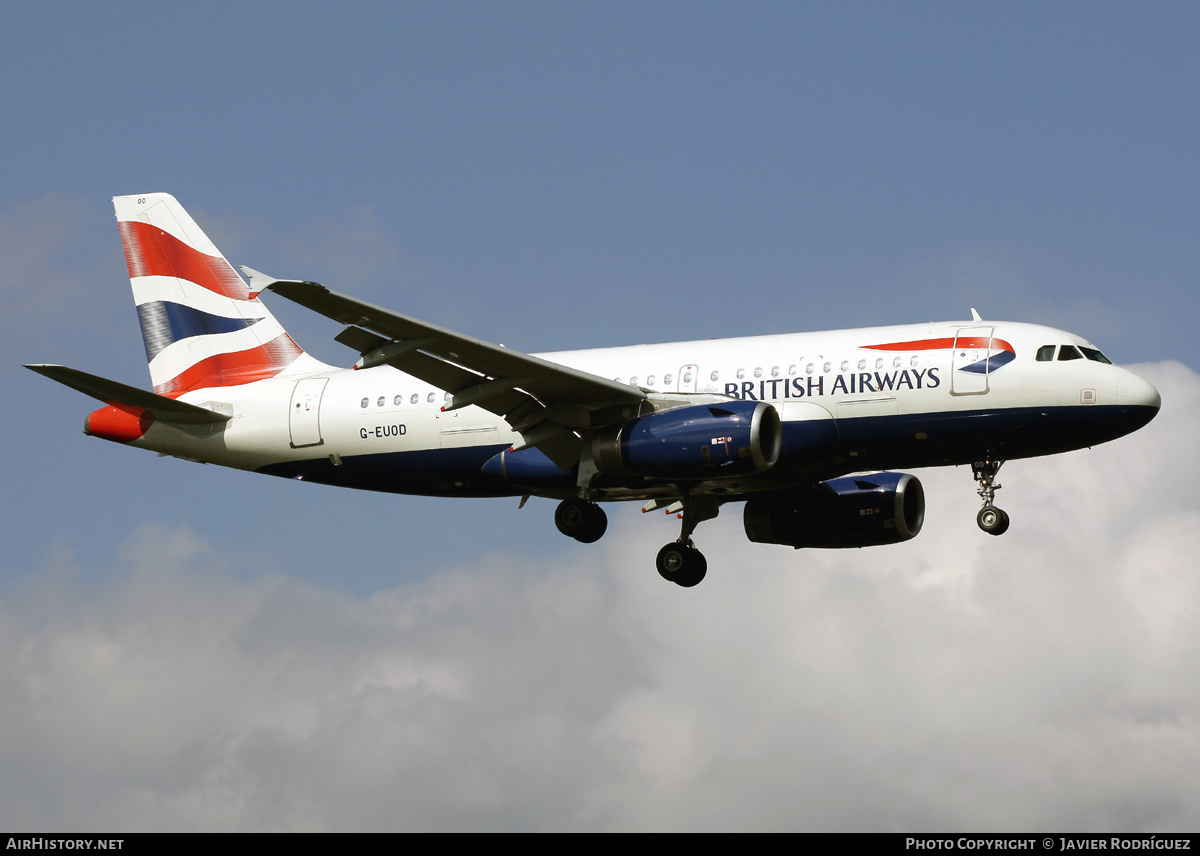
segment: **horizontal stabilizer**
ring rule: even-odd
[[[141,389],[63,366],[48,364],[31,364],[24,367],[113,406],[121,408],[129,407],[142,409],[161,422],[195,425],[220,423],[229,420],[230,416]]]

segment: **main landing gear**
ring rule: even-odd
[[[598,504],[577,498],[569,498],[561,502],[555,511],[555,523],[560,532],[583,543],[593,543],[603,536],[607,528],[607,515]]]
[[[707,561],[701,552],[692,545],[689,538],[688,543],[674,542],[668,543],[659,551],[656,561],[658,572],[665,579],[683,587],[693,587],[705,578],[707,570]]]
[[[686,497],[682,500],[683,510],[683,521],[680,538],[664,546],[658,553],[656,564],[660,576],[683,587],[694,587],[703,580],[707,571],[707,560],[694,545],[690,537],[699,523],[716,517],[719,511],[719,504],[716,498],[711,496]]]
[[[658,572],[665,579],[683,587],[693,587],[703,580],[707,571],[707,561],[690,539],[698,523],[717,517],[720,502],[713,496],[693,497],[686,497],[681,501],[683,522],[679,539],[666,545],[659,551],[656,562]],[[560,532],[583,543],[591,543],[601,539],[607,528],[607,516],[598,504],[581,498],[570,498],[561,501],[555,512],[555,523]]]
[[[977,516],[977,523],[980,529],[989,534],[998,536],[1006,532],[1010,524],[1009,515],[994,505],[994,492],[1002,486],[995,482],[995,478],[1004,461],[993,461],[989,460],[977,461],[972,464],[974,478],[980,485],[977,492],[983,500],[983,505]]]

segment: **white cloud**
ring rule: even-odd
[[[744,542],[736,506],[697,533],[711,566],[704,585],[685,591],[659,581],[651,566],[656,547],[675,536],[674,524],[618,517],[602,543],[569,551],[570,561],[502,554],[361,600],[257,570],[253,559],[219,556],[187,529],[142,528],[113,562],[81,561],[52,549],[46,568],[0,602],[1,824],[36,829],[592,829],[1169,830],[1194,828],[1200,817],[1200,688],[1193,677],[1200,650],[1199,503],[1192,483],[1200,438],[1200,377],[1176,363],[1143,367],[1163,392],[1164,412],[1142,432],[1097,449],[1005,467],[1000,502],[1014,518],[1009,534],[992,539],[975,529],[976,498],[968,469],[923,472],[930,503],[925,532],[912,543],[860,551],[794,551]]]

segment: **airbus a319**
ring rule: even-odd
[[[691,539],[698,525],[730,503],[742,503],[745,534],[753,541],[800,547],[847,548],[897,543],[917,536],[925,519],[924,491],[916,476],[888,470],[970,464],[979,488],[979,529],[996,536],[1008,529],[1010,517],[995,505],[996,475],[1005,460],[1061,453],[1115,439],[1148,423],[1160,408],[1160,395],[1148,381],[1112,363],[1091,343],[1068,332],[1025,323],[966,321],[647,345],[529,355],[383,309],[312,282],[275,279],[247,267],[243,280],[172,195],[158,193],[114,198],[154,392],[53,364],[28,367],[105,403],[85,419],[85,434],[173,456],[305,481],[377,491],[435,496],[548,498],[559,501],[553,516],[559,531],[583,543],[598,541],[608,527],[603,502],[635,501],[682,517],[681,535],[658,552],[657,572],[683,587],[702,581],[708,564]],[[294,342],[260,298],[269,291],[347,326],[335,339],[359,354],[353,368],[340,368],[315,360]]]

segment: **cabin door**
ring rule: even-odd
[[[296,448],[323,444],[319,422],[320,405],[324,389],[328,381],[326,377],[300,379],[295,385],[291,399],[289,410],[289,427],[292,447]]]
[[[967,327],[959,328],[955,340],[951,376],[951,392],[956,395],[983,394],[988,392],[989,373],[989,359],[992,334],[994,327]]]

